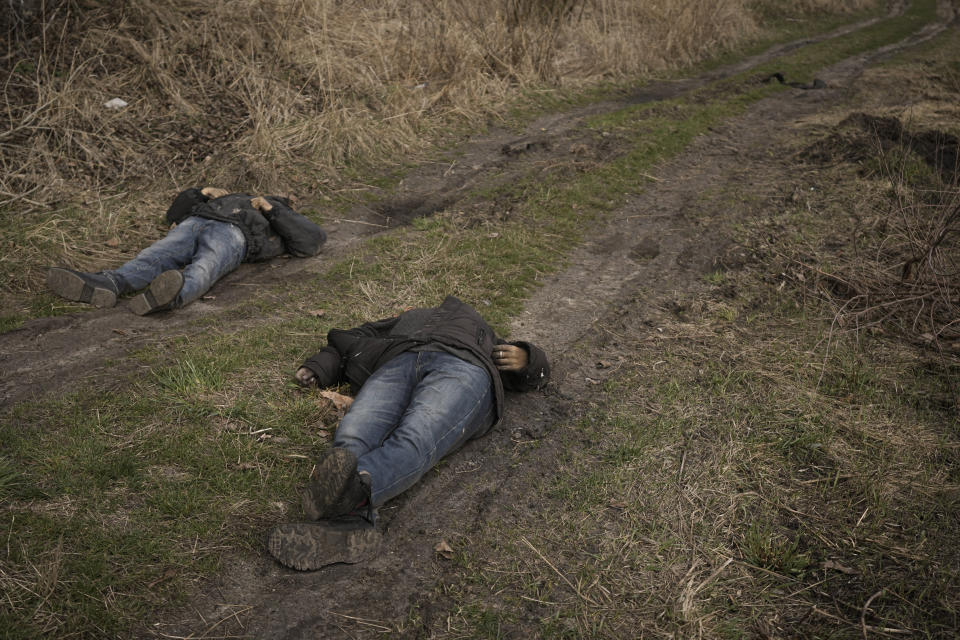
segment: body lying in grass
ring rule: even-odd
[[[300,257],[315,256],[326,239],[326,234],[320,227],[295,211],[291,200],[277,196],[256,197],[212,187],[186,189],[178,195],[166,213],[166,219],[172,226],[167,236],[140,252],[135,258],[116,269],[90,273],[56,267],[49,270],[47,282],[50,289],[66,299],[94,304],[99,307],[113,307],[119,295],[148,288],[130,301],[130,309],[139,315],[182,307],[206,293],[215,282],[245,261],[261,261],[286,253]]]
[[[331,329],[326,347],[305,362],[295,375],[301,385],[327,387],[347,382],[359,392],[340,424],[332,446],[316,464],[301,498],[306,516],[314,522],[280,525],[270,535],[269,550],[281,563],[299,569],[314,569],[337,562],[357,562],[376,546],[375,509],[414,485],[428,470],[467,441],[485,434],[502,416],[505,389],[524,391],[543,387],[549,379],[549,363],[543,351],[527,342],[501,340],[474,309],[451,295],[437,308],[411,309],[399,315],[348,330]]]

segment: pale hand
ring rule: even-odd
[[[201,190],[201,194],[211,199],[215,199],[223,196],[228,195],[229,192],[224,189],[213,187],[206,187]]]
[[[494,346],[492,353],[494,363],[499,370],[504,371],[519,371],[524,369],[528,363],[528,353],[524,348],[514,345],[504,344]]]
[[[255,208],[263,212],[269,212],[273,207],[266,199],[260,196],[251,199],[251,205]]]
[[[316,384],[317,382],[315,374],[308,368],[302,367],[297,370],[295,377],[298,384],[302,386],[307,386]]]

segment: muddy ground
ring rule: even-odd
[[[533,340],[553,355],[554,378],[545,392],[511,396],[506,420],[487,437],[469,444],[409,492],[381,509],[382,554],[368,562],[303,573],[282,568],[266,554],[226,558],[221,576],[202,588],[188,608],[164,620],[144,621],[143,637],[223,637],[300,638],[376,636],[402,625],[414,608],[428,630],[438,624],[437,588],[450,566],[433,549],[440,539],[468,541],[476,524],[507,505],[537,511],[526,490],[559,449],[577,443],[557,440],[557,426],[581,413],[593,386],[637,356],[621,346],[657,332],[659,319],[683,313],[682,302],[704,288],[704,275],[719,268],[735,269],[750,257],[730,240],[729,230],[709,224],[716,202],[699,197],[710,190],[733,190],[765,202],[789,196],[795,187],[790,170],[795,159],[776,150],[790,148],[810,122],[837,123],[853,112],[884,113],[921,99],[909,92],[870,94],[860,84],[869,65],[897,50],[921,42],[945,28],[956,28],[947,12],[942,22],[902,43],[844,61],[817,74],[825,86],[811,90],[791,88],[753,105],[747,113],[699,138],[681,154],[637,182],[644,189],[611,214],[570,257],[567,268],[546,279],[514,322],[512,336]],[[318,258],[245,265],[219,283],[207,298],[175,313],[137,318],[122,307],[31,321],[24,328],[0,336],[0,398],[5,405],[59,390],[66,380],[88,379],[108,388],[124,378],[123,354],[188,330],[195,319],[241,305],[284,279],[321,271],[367,237],[451,206],[492,217],[503,204],[469,201],[467,194],[478,187],[503,183],[558,163],[598,163],[623,152],[617,139],[583,128],[584,119],[638,102],[669,99],[810,41],[803,41],[698,78],[649,85],[613,100],[537,119],[523,135],[494,129],[451,152],[451,161],[419,167],[406,176],[399,191],[357,208],[328,226],[331,240]],[[530,441],[541,441],[535,457],[528,453]],[[839,37],[863,23],[823,37]],[[853,96],[876,102],[850,104]]]
[[[62,380],[93,379],[108,385],[128,372],[117,369],[115,361],[126,352],[155,342],[159,336],[180,334],[200,317],[244,304],[262,288],[312,273],[322,272],[363,239],[449,207],[459,207],[476,216],[494,218],[509,214],[509,204],[467,201],[467,194],[476,189],[499,186],[557,165],[588,166],[603,161],[624,152],[613,139],[582,129],[583,122],[592,115],[613,112],[629,105],[671,99],[805,45],[838,37],[876,22],[870,19],[817,37],[776,46],[765,53],[694,78],[654,83],[624,93],[622,99],[591,104],[571,111],[547,115],[533,122],[524,134],[494,128],[487,134],[468,141],[449,153],[450,160],[420,166],[404,178],[396,192],[373,195],[368,205],[359,205],[325,226],[330,238],[319,256],[309,260],[279,260],[258,264],[246,264],[220,281],[203,299],[174,314],[141,318],[126,312],[123,300],[117,308],[35,320],[21,329],[0,335],[0,404],[12,404],[60,388]],[[306,202],[303,207],[324,210],[324,201]],[[100,366],[107,360],[112,360],[109,369]]]

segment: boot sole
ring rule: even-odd
[[[381,540],[381,536],[372,525],[335,526],[334,521],[317,523],[294,523],[279,525],[269,534],[268,545],[269,553],[278,561],[285,566],[302,571],[319,569],[328,565],[340,563],[353,564],[372,557],[378,550]]]
[[[342,448],[334,448],[319,462],[311,480],[301,494],[302,507],[308,519],[316,521],[330,516],[330,509],[339,502],[347,487],[349,481],[356,469],[357,459],[350,451]]]
[[[48,271],[47,280],[47,287],[58,295],[68,300],[88,303],[100,308],[107,308],[115,306],[117,298],[116,294],[108,289],[91,285],[78,275],[70,271],[59,268],[52,268]]]
[[[151,283],[147,291],[132,298],[130,304],[130,310],[137,315],[144,315],[168,308],[176,298],[182,288],[184,282],[182,272],[175,270],[169,270],[158,275]]]

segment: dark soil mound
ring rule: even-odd
[[[889,155],[896,149],[903,149],[913,154],[936,171],[946,184],[956,184],[959,165],[960,139],[955,135],[939,130],[912,132],[898,118],[891,116],[876,116],[856,111],[839,123],[831,135],[810,145],[800,153],[800,157],[809,162],[827,163],[838,162],[864,163],[872,159]]]

